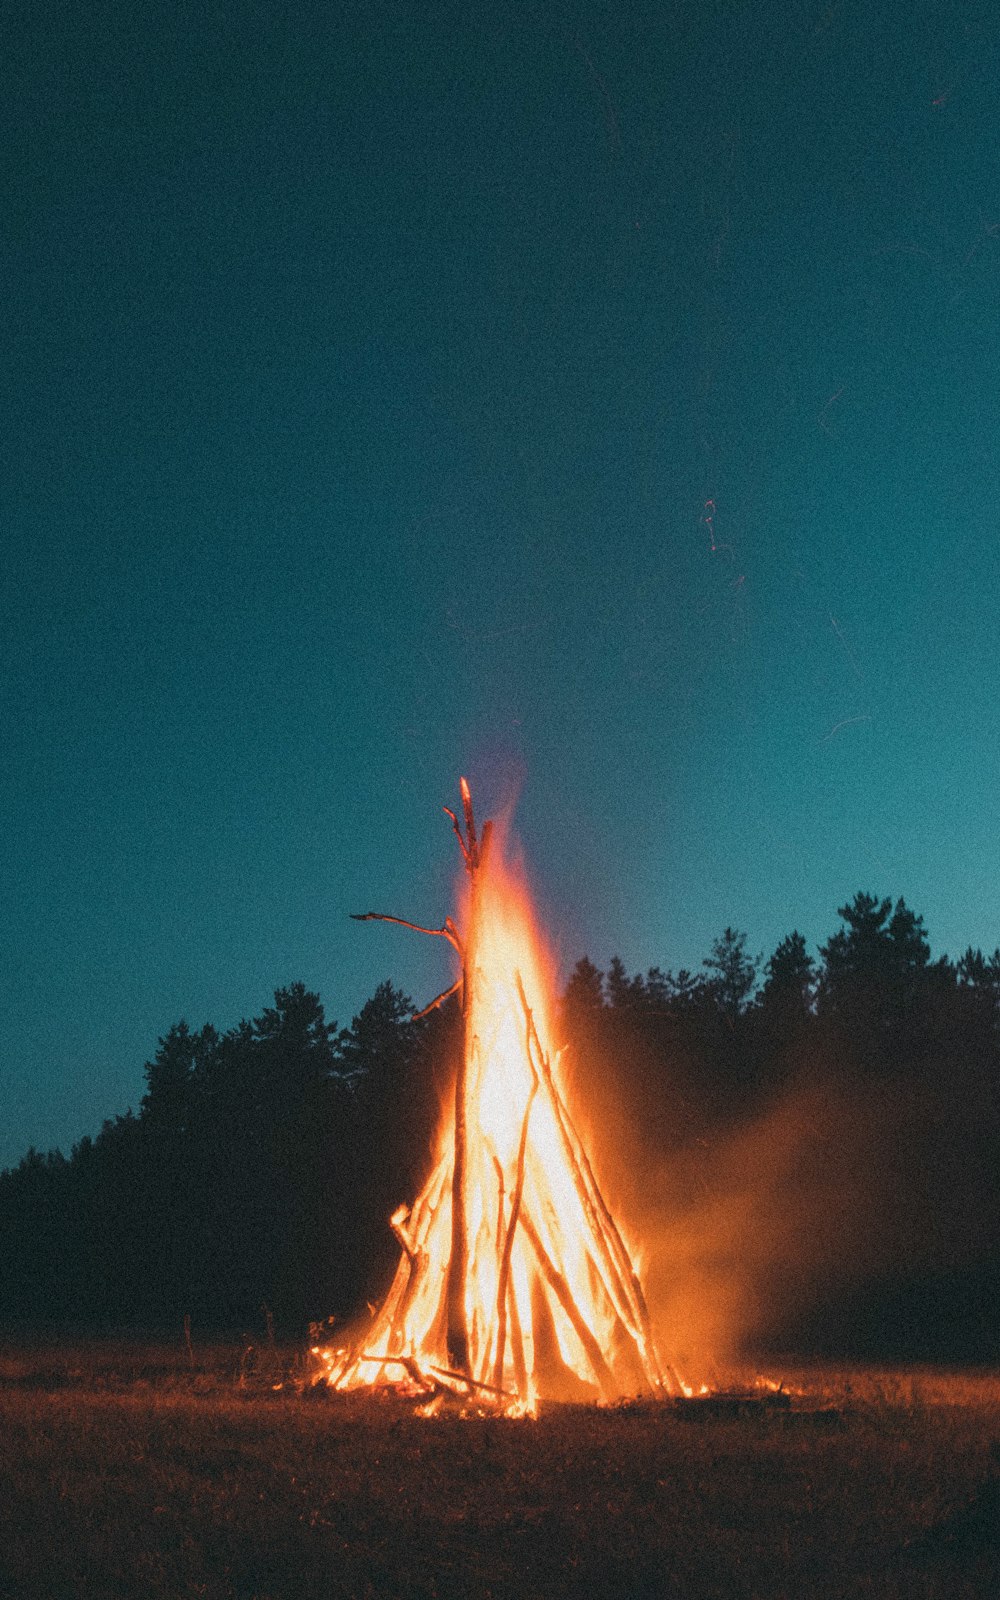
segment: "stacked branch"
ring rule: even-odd
[[[446,939],[461,957],[461,975],[420,1016],[461,991],[464,1028],[451,1117],[434,1168],[413,1208],[400,1207],[390,1221],[402,1252],[390,1291],[363,1337],[331,1363],[327,1378],[335,1388],[388,1381],[405,1384],[424,1399],[447,1394],[474,1396],[477,1403],[533,1409],[536,1388],[534,1334],[525,1322],[533,1281],[548,1298],[553,1328],[557,1309],[578,1345],[594,1389],[604,1401],[640,1388],[660,1394],[668,1387],[655,1348],[647,1305],[631,1257],[604,1199],[545,1050],[519,971],[512,976],[520,1010],[527,1086],[516,1144],[508,1143],[506,1169],[486,1130],[470,1118],[470,1075],[479,1084],[485,1046],[473,1036],[475,984],[485,981],[477,965],[477,938],[491,842],[491,824],[477,834],[468,784],[462,779],[462,822],[447,808],[471,882],[468,929],[463,939],[450,918],[438,930],[369,912],[362,920],[386,920]],[[563,1172],[568,1173],[579,1208],[571,1252],[585,1264],[590,1300],[596,1293],[605,1307],[597,1319],[601,1339],[566,1276],[565,1231],[546,1181],[530,1193],[527,1180],[533,1121],[541,1108],[556,1131]],[[480,1306],[470,1327],[469,1273],[482,1265],[469,1259],[473,1231],[481,1249],[485,1238],[494,1258],[483,1281],[495,1282],[495,1303]],[[470,1216],[470,1148],[476,1163],[476,1216]],[[484,1235],[483,1205],[494,1219]]]

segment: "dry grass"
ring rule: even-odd
[[[276,1352],[240,1388],[241,1350],[205,1352],[191,1371],[182,1351],[107,1345],[0,1352],[0,1593],[4,1600],[181,1600],[333,1600],[337,1597],[655,1597],[897,1597],[901,1600],[1000,1594],[1000,1378],[985,1375],[789,1372],[819,1409],[685,1420],[666,1407],[554,1410],[536,1422],[447,1416],[423,1421],[402,1403],[361,1396],[315,1398],[271,1386],[283,1364]]]

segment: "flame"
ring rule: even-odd
[[[541,1398],[575,1398],[607,1402],[636,1394],[663,1393],[668,1385],[657,1357],[637,1268],[601,1194],[569,1104],[552,1024],[555,968],[538,929],[524,876],[506,861],[487,824],[477,840],[468,785],[462,780],[465,840],[452,813],[472,887],[465,897],[463,956],[464,1051],[453,1104],[442,1117],[431,1174],[412,1206],[400,1205],[390,1222],[403,1251],[390,1291],[358,1345],[318,1351],[328,1383],[337,1388],[392,1385],[429,1398],[432,1415],[444,1391],[513,1414],[535,1414]]]

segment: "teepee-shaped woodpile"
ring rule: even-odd
[[[589,1398],[605,1402],[632,1395],[667,1393],[668,1382],[657,1355],[639,1274],[598,1185],[567,1101],[547,1019],[552,982],[523,881],[502,859],[489,823],[477,834],[468,784],[461,780],[464,828],[449,810],[468,876],[463,933],[449,917],[441,929],[418,929],[447,939],[461,959],[461,976],[423,1014],[460,991],[463,1016],[463,1047],[452,1106],[442,1120],[432,1172],[412,1207],[400,1206],[390,1221],[403,1252],[389,1293],[361,1338],[350,1348],[320,1351],[327,1383],[336,1388],[391,1385],[431,1400],[447,1392],[510,1412],[535,1412],[539,1398]],[[364,919],[403,921],[369,912]]]

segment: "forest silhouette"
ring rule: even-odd
[[[754,1314],[745,1320],[757,1348],[865,1359],[991,1361],[1000,1355],[1000,950],[932,960],[923,921],[903,902],[860,893],[839,911],[841,924],[813,958],[800,932],[788,934],[765,962],[748,954],[746,936],[727,926],[697,971],[629,973],[617,958],[604,973],[585,958],[576,964],[561,1000],[566,1073],[620,1171],[613,1187],[669,1279],[681,1213],[715,1230],[725,1214],[728,1248],[753,1286]],[[352,1316],[384,1292],[398,1256],[387,1218],[422,1182],[460,1044],[461,1020],[455,1000],[419,1019],[402,991],[384,981],[346,1028],[327,1020],[321,999],[298,982],[278,990],[261,1015],[224,1032],[179,1021],[157,1042],[138,1111],[116,1116],[65,1154],[29,1150],[17,1167],[0,1173],[0,1321],[9,1329],[164,1330],[190,1323],[202,1333],[260,1329],[265,1318],[296,1338],[318,1321]],[[725,1253],[702,1276],[726,1277]]]

